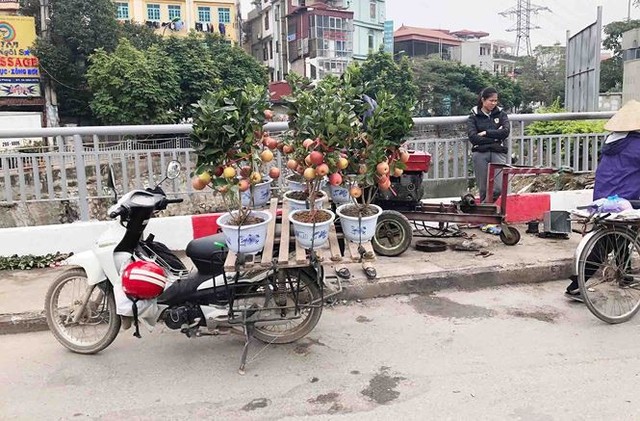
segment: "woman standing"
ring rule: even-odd
[[[508,148],[504,145],[504,141],[508,138],[510,131],[508,116],[498,105],[498,93],[495,88],[489,87],[482,91],[477,105],[472,110],[467,122],[468,136],[472,145],[473,161],[476,183],[479,189],[481,202],[484,202],[487,195],[488,164],[506,164]],[[495,176],[494,183],[494,190],[492,194],[493,203],[501,194],[500,176],[502,171],[498,171]]]

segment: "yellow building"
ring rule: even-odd
[[[129,20],[155,28],[159,33],[179,35],[185,35],[191,30],[220,34],[224,34],[225,38],[236,43],[239,41],[237,7],[236,0],[123,0],[114,2],[117,7],[117,19],[122,20]]]

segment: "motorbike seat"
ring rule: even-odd
[[[221,273],[227,253],[227,247],[222,248],[215,243],[225,244],[225,239],[224,235],[220,233],[192,240],[187,246],[186,250],[186,254],[193,262],[199,272],[205,274]]]

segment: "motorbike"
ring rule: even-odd
[[[176,179],[182,170],[179,161],[171,161],[166,168],[166,176],[153,188],[132,190],[118,198],[113,168],[109,165],[107,185],[114,193],[115,204],[108,209],[108,216],[113,220],[110,226],[97,240],[93,249],[70,256],[65,263],[70,267],[54,280],[46,293],[45,310],[47,323],[55,338],[66,348],[79,354],[94,354],[107,348],[121,331],[135,326],[134,336],[140,337],[140,324],[151,330],[158,323],[162,323],[169,329],[183,333],[190,338],[234,332],[244,335],[245,342],[239,371],[244,372],[250,339],[255,338],[268,344],[282,344],[297,341],[312,331],[320,319],[325,298],[322,266],[318,263],[298,268],[278,268],[274,263],[273,267],[245,270],[236,265],[237,271],[226,273],[224,265],[228,252],[222,233],[191,240],[186,247],[186,255],[194,265],[189,271],[178,257],[152,235],[144,239],[144,231],[153,215],[184,199],[169,199],[160,186],[164,181]]]

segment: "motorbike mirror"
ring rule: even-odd
[[[178,177],[181,171],[181,166],[180,162],[176,160],[171,160],[173,161],[170,161],[167,167],[166,173],[166,177],[171,180],[172,180]]]
[[[114,192],[115,199],[117,202],[117,191],[115,185],[115,179],[114,170],[112,165],[108,165],[107,178],[107,187]]]

